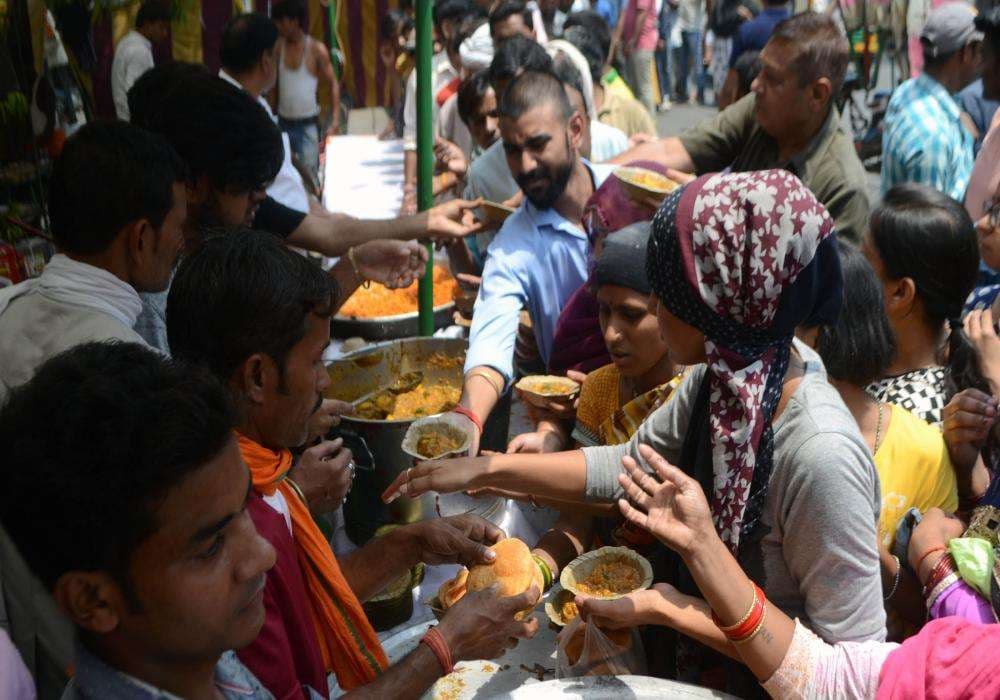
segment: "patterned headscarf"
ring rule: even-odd
[[[781,169],[755,172],[704,176],[668,196],[655,217],[646,268],[655,294],[671,313],[706,334],[708,422],[702,429],[709,432],[711,455],[698,455],[698,463],[709,459],[713,477],[712,510],[718,534],[735,554],[742,536],[747,538],[758,524],[772,469],[774,438],[770,422],[781,395],[795,327],[810,314],[819,301],[843,295],[832,218],[797,177]]]

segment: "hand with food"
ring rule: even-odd
[[[333,399],[324,399],[320,406],[310,419],[308,427],[309,433],[306,443],[310,443],[317,439],[325,436],[331,428],[339,425],[341,416],[354,414],[354,408],[351,403]]]
[[[352,451],[343,447],[343,440],[339,438],[332,441],[325,441],[304,451],[287,475],[300,489],[310,510],[315,513],[328,513],[340,507],[351,487],[355,472]]]
[[[650,624],[666,626],[673,626],[672,621],[678,617],[678,612],[691,606],[697,599],[683,594],[669,584],[659,583],[649,589],[636,591],[615,600],[605,600],[585,595],[577,595],[575,601],[581,617],[586,620],[591,620],[603,629],[621,629]]]
[[[482,518],[472,515],[461,515],[452,517],[431,519],[405,526],[406,533],[411,539],[413,551],[417,552],[420,561],[432,565],[458,563],[467,566],[492,564],[496,558],[495,551],[489,547],[502,541],[504,537],[503,531]]]
[[[426,235],[431,238],[448,240],[465,237],[475,233],[482,229],[482,224],[478,222],[470,224],[465,222],[465,214],[478,207],[482,204],[482,199],[472,200],[455,199],[433,207],[427,211]]]
[[[497,584],[489,588],[466,594],[446,612],[438,628],[446,643],[455,661],[466,660],[493,659],[500,657],[508,650],[516,646],[519,639],[530,639],[537,633],[539,625],[537,618],[533,617],[527,620],[514,619],[517,613],[527,608],[532,608],[539,598],[541,592],[534,586],[512,597],[501,597],[498,592],[501,587]]]

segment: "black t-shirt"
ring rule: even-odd
[[[259,206],[254,221],[254,228],[271,233],[283,239],[287,239],[301,224],[306,217],[305,213],[292,209],[276,201],[269,195]]]

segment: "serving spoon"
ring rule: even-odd
[[[422,371],[413,371],[401,375],[395,378],[391,384],[380,387],[375,390],[356,399],[351,402],[353,407],[357,408],[362,404],[387,391],[396,395],[407,393],[416,388],[424,380],[424,375]]]

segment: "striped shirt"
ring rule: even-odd
[[[960,122],[960,107],[944,86],[925,73],[903,83],[893,94],[886,114],[883,138],[882,194],[895,185],[905,182],[916,182],[930,186],[962,202],[971,174],[974,161],[973,138]]]

